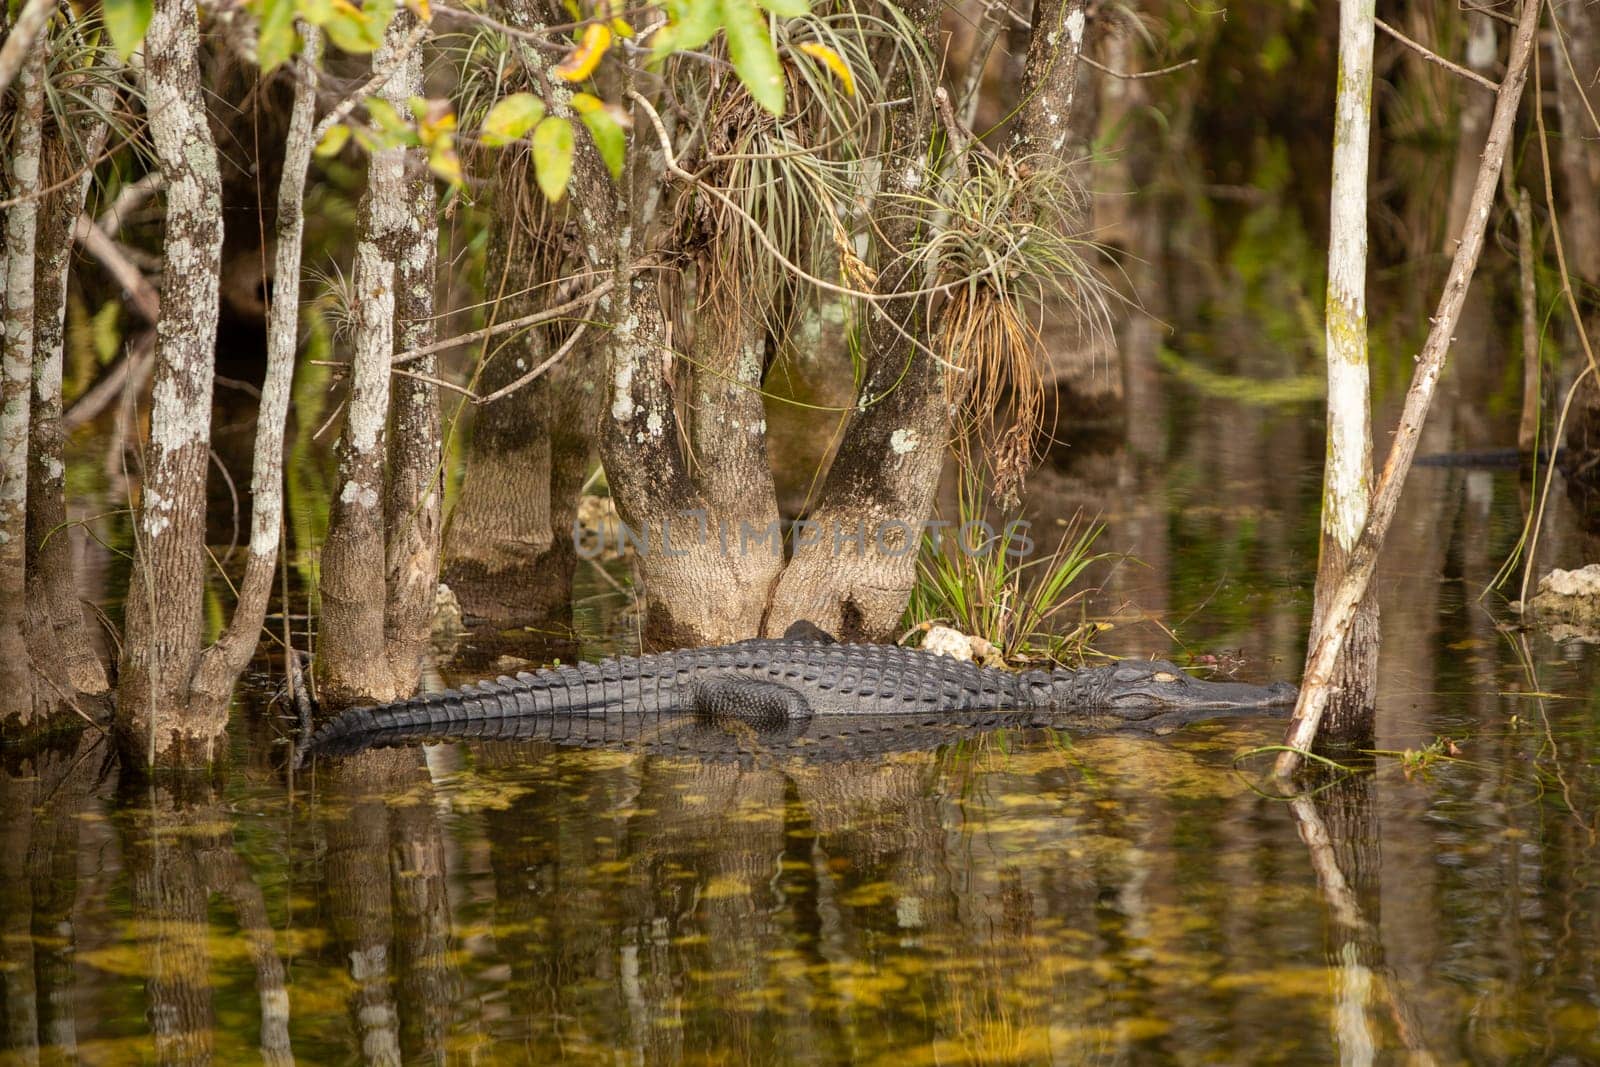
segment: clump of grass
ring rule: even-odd
[[[1068,612],[1088,591],[1079,583],[1087,567],[1109,555],[1091,551],[1104,526],[1072,520],[1050,554],[1029,559],[1033,545],[1025,526],[1009,521],[985,536],[979,523],[986,513],[981,494],[965,488],[960,496],[960,529],[945,538],[925,536],[918,562],[918,575],[904,619],[907,630],[938,620],[992,644],[1007,661],[1081,662],[1090,652],[1090,641],[1099,627],[1085,620],[1066,626]]]

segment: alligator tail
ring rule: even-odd
[[[334,753],[368,747],[377,735],[392,733],[418,736],[432,733],[440,736],[469,732],[472,724],[531,716],[578,715],[616,708],[625,702],[639,709],[665,709],[673,704],[675,686],[658,678],[644,682],[639,660],[610,660],[522,673],[385,705],[349,708],[319,728],[297,757],[300,763],[314,753]]]

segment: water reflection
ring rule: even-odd
[[[240,1006],[225,994],[253,987],[257,1002],[256,1052],[268,1064],[292,1064],[289,1003],[283,967],[262,891],[236,849],[231,819],[213,783],[191,779],[175,785],[133,784],[121,799],[116,817],[126,878],[129,915],[121,965],[144,979],[146,1016],[156,1058],[162,1063],[197,1064],[249,1054],[248,1038],[229,1024]],[[217,945],[211,914],[215,903],[232,911],[231,935]],[[217,973],[223,964],[230,969],[247,965],[253,980],[234,987]]]
[[[1414,684],[1384,694],[1392,714],[1456,737],[1461,754],[1425,765],[1392,759],[1290,802],[1258,792],[1237,754],[1277,739],[1280,722],[1247,716],[1154,739],[999,726],[855,759],[773,750],[714,760],[649,746],[563,747],[546,740],[494,740],[369,751],[288,777],[258,772],[159,786],[109,778],[98,735],[13,760],[0,784],[5,834],[3,984],[6,1062],[597,1062],[1008,1063],[1108,1061],[1498,1061],[1600,1056],[1600,867],[1593,833],[1599,788],[1590,667],[1500,639],[1459,649],[1476,624],[1443,593],[1444,643],[1431,661],[1460,660],[1461,696],[1435,695],[1419,720]],[[1533,684],[1569,699],[1527,698]]]

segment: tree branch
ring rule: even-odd
[[[1458,76],[1473,82],[1491,91],[1497,91],[1501,87],[1491,80],[1449,60],[1409,37],[1380,19],[1374,18],[1374,25],[1426,60],[1439,66]]]
[[[401,353],[393,359],[392,366],[400,366],[439,352],[470,344],[505,333],[527,328],[564,317],[576,311],[586,310],[600,298],[611,292],[615,284],[614,279],[605,279],[594,286],[583,295],[559,305],[529,315],[499,323],[471,332]]]
[[[80,214],[73,237],[87,252],[101,263],[129,296],[129,302],[141,316],[154,326],[161,310],[159,293],[142,272],[126,255],[119,244],[102,230],[99,224],[86,214]]]
[[[28,0],[11,31],[0,48],[0,96],[4,95],[21,68],[25,58],[31,51],[37,36],[55,10],[57,0]]]

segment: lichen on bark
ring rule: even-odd
[[[200,81],[198,15],[194,0],[157,0],[145,41],[144,82],[150,134],[167,193],[160,318],[158,323],[149,438],[142,476],[120,680],[117,725],[124,749],[144,762],[209,762],[215,755],[226,724],[225,708],[192,706],[189,698],[203,638],[202,611],[206,568],[205,507],[222,244],[221,185],[216,147],[207,121]]]
[[[0,737],[31,724],[35,715],[32,678],[26,635],[26,498],[32,364],[35,333],[35,264],[39,216],[38,201],[29,196],[38,189],[41,160],[44,104],[45,51],[37,48],[23,60],[16,87],[18,103],[9,147],[8,192],[23,198],[6,210],[4,233],[5,276],[3,312],[0,321],[0,471],[0,685],[4,685],[8,703],[0,709]]]

